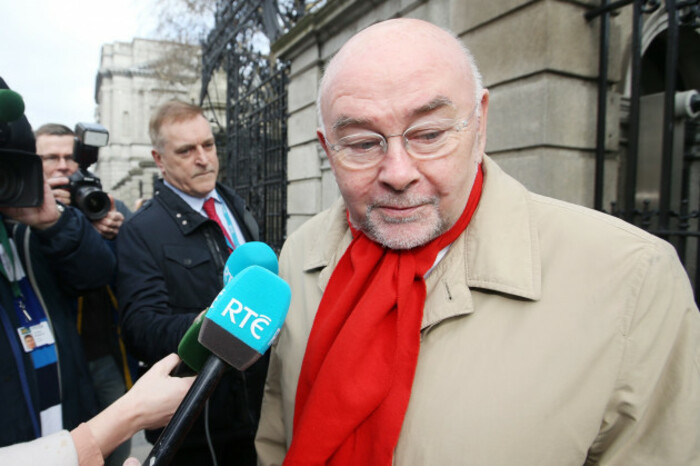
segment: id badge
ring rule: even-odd
[[[20,297],[15,299],[14,303],[23,325],[18,328],[17,331],[25,352],[30,353],[36,348],[54,344],[55,340],[47,320],[32,318],[26,307],[24,300]]]

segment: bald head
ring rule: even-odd
[[[374,85],[383,83],[389,88],[394,87],[392,83],[411,78],[418,79],[436,70],[440,73],[449,73],[461,80],[466,90],[472,89],[471,97],[476,101],[480,98],[482,87],[481,77],[471,54],[461,41],[452,34],[430,23],[418,19],[400,18],[377,23],[361,31],[344,44],[328,65],[321,81],[317,106],[320,124],[325,131],[329,122],[324,121],[324,115],[328,115],[328,105],[339,92],[348,92],[342,84],[354,79],[359,83],[371,81]]]

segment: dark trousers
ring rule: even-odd
[[[251,439],[245,441],[241,440],[227,442],[224,444],[218,444],[214,445],[218,466],[256,466],[256,456],[252,437]],[[209,466],[214,464],[208,446],[201,447],[182,447],[176,454],[171,464],[174,466]]]

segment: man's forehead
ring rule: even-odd
[[[402,111],[400,116],[404,119],[411,120],[425,116],[430,115],[437,110],[442,109],[454,110],[457,108],[455,102],[447,96],[441,95],[437,95],[423,103],[418,103],[407,107]],[[334,117],[331,126],[333,130],[340,130],[347,127],[356,126],[370,126],[373,122],[374,118],[368,118],[366,112],[361,112],[360,116],[347,113],[340,113]]]
[[[36,147],[37,153],[44,153],[48,151],[56,153],[63,153],[65,152],[72,153],[74,141],[74,136],[70,135],[41,135],[36,138]]]
[[[198,141],[203,139],[207,139],[214,136],[210,124],[203,116],[199,115],[191,118],[165,121],[161,127],[160,133],[170,142],[175,143],[183,143],[194,140]]]

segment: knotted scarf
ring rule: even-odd
[[[480,164],[464,211],[451,229],[425,245],[409,250],[391,250],[374,242],[361,232],[352,229],[353,240],[333,272],[320,303],[309,337],[297,388],[292,442],[284,462],[284,466],[337,465],[390,465],[409,400],[419,352],[421,324],[426,293],[424,276],[434,263],[438,253],[456,239],[466,228],[479,202],[483,177]]]

